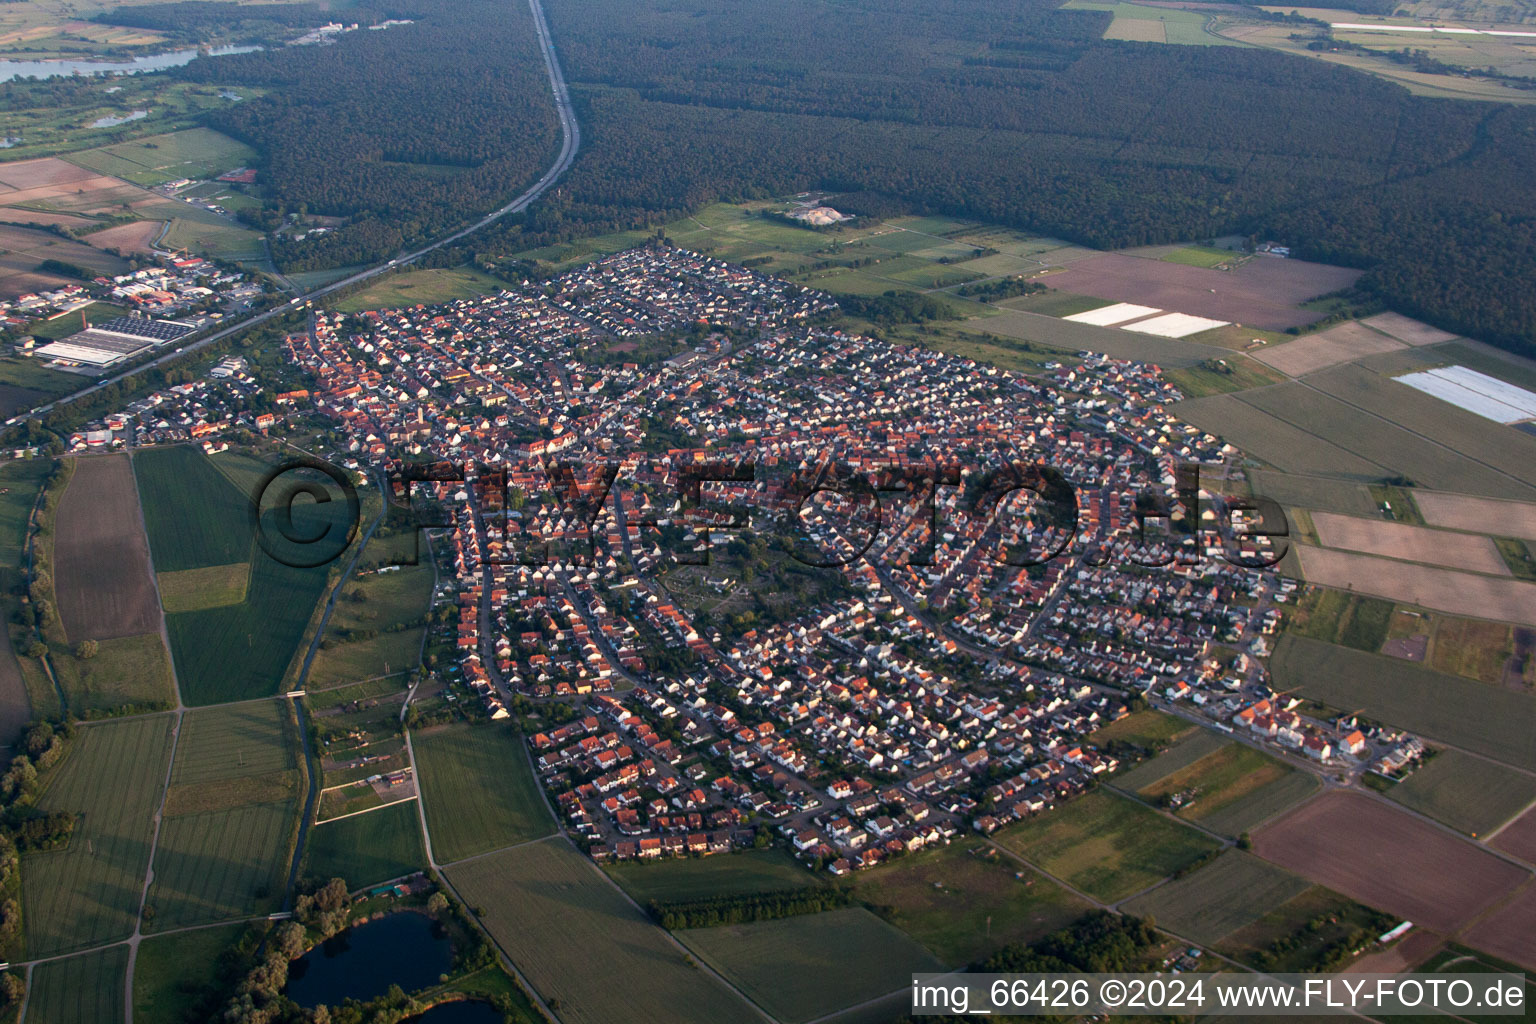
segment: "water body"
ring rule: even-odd
[[[439,1004],[418,1017],[408,1018],[404,1024],[503,1024],[504,1019],[501,1013],[488,1003],[476,1000],[466,1000]]]
[[[0,81],[29,77],[43,78],[74,75],[108,75],[158,71],[187,64],[200,55],[200,50],[192,48],[133,58],[129,60],[0,60]],[[205,55],[212,56],[251,52],[261,48],[253,46],[229,46],[209,49]]]
[[[348,929],[305,954],[291,965],[286,994],[301,1006],[339,1005],[350,996],[364,1002],[384,994],[393,983],[410,992],[437,984],[440,976],[452,968],[452,946],[445,933],[425,914],[401,911]],[[443,1018],[444,1024],[452,1024],[453,1018]],[[464,1024],[471,1024],[474,1018],[466,1018]]]
[[[118,125],[142,119],[148,116],[148,111],[140,109],[123,116],[109,116],[98,119],[89,125],[93,128],[101,128],[114,127]]]

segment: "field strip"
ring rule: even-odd
[[[401,799],[387,802],[375,806],[325,819],[319,819],[313,823],[317,826],[381,810],[419,799],[419,795],[413,795]],[[334,789],[343,787],[331,787]]]
[[[1403,561],[1415,562],[1502,577],[1512,576],[1509,568],[1489,537],[1397,522],[1361,518],[1319,510],[1310,513],[1319,539],[1319,546]]]
[[[1496,577],[1364,554],[1296,545],[1303,575],[1309,582],[1349,592],[1367,594],[1448,613],[1522,625],[1536,625],[1536,583],[1505,577]]]

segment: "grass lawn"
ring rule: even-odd
[[[307,836],[303,874],[321,881],[336,877],[345,878],[350,888],[356,889],[426,869],[416,801],[402,801],[379,810],[312,827]]]
[[[1386,793],[1391,799],[1473,836],[1487,833],[1510,818],[1536,798],[1536,779],[1459,750],[1443,750]]]
[[[796,889],[820,883],[820,878],[780,849],[769,848],[703,858],[677,858],[653,862],[628,861],[611,864],[604,869],[638,902],[685,900],[782,889]]]
[[[1110,902],[1129,896],[1191,864],[1218,844],[1201,833],[1180,825],[1129,799],[1097,790],[1045,812],[1034,819],[1002,830],[993,837],[998,843],[1095,898]]]
[[[173,1024],[183,1021],[215,987],[218,981],[218,957],[225,950],[235,945],[247,925],[232,924],[146,939],[140,944],[132,985],[135,1020]]]
[[[912,973],[942,971],[940,962],[905,935],[863,908],[845,908],[822,913],[747,924],[679,931],[678,937],[693,951],[779,1020],[798,1024],[911,985]]]
[[[81,1024],[88,1021],[99,1022],[123,1020],[128,947],[120,944],[106,949],[37,966],[33,972],[27,1002],[26,1020],[32,1024]]]
[[[688,961],[684,954],[586,858],[558,837],[500,852],[446,869],[449,879],[498,943],[546,1000],[557,1000],[563,1024],[603,1024],[623,1020],[710,1024],[751,1019],[751,1012],[734,994]]]
[[[923,944],[948,966],[957,967],[981,960],[1005,944],[1033,941],[1068,924],[1090,908],[1088,904],[1044,877],[1018,864],[979,838],[973,837],[901,858],[852,877],[855,894],[881,916]]]
[[[1207,946],[1261,918],[1273,908],[1290,900],[1309,888],[1308,882],[1247,853],[1233,849],[1225,852],[1213,862],[1182,878],[1175,880],[1131,901],[1125,908],[1128,912],[1144,917],[1149,916],[1181,936]]]
[[[555,830],[518,734],[508,725],[492,723],[481,725],[456,725],[420,732],[413,736],[420,790],[425,806],[435,858],[445,864],[504,846],[549,835]]]
[[[37,803],[41,809],[79,814],[78,824],[66,849],[27,855],[21,872],[28,956],[45,957],[127,937],[133,929],[149,857],[153,815],[158,804],[170,747],[171,715],[157,715],[83,727],[62,763],[56,767]]]

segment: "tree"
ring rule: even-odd
[[[97,641],[88,639],[77,645],[75,652],[76,656],[82,660],[88,660],[94,658],[97,654],[99,650],[99,645]]]
[[[448,899],[441,891],[433,893],[429,898],[426,905],[429,913],[435,918],[439,917],[448,907]]]

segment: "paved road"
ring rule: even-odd
[[[580,131],[539,0],[528,0],[548,74],[560,124],[562,143],[556,160],[542,176],[520,196],[472,224],[421,248],[301,295],[278,307],[253,315],[190,344],[181,346],[145,364],[123,371],[79,391],[17,416],[14,421],[40,416],[104,386],[151,368],[161,366],[236,333],[272,320],[294,309],[340,290],[414,263],[427,254],[454,243],[510,214],[523,211],[558,182],[572,164],[580,147]]]

